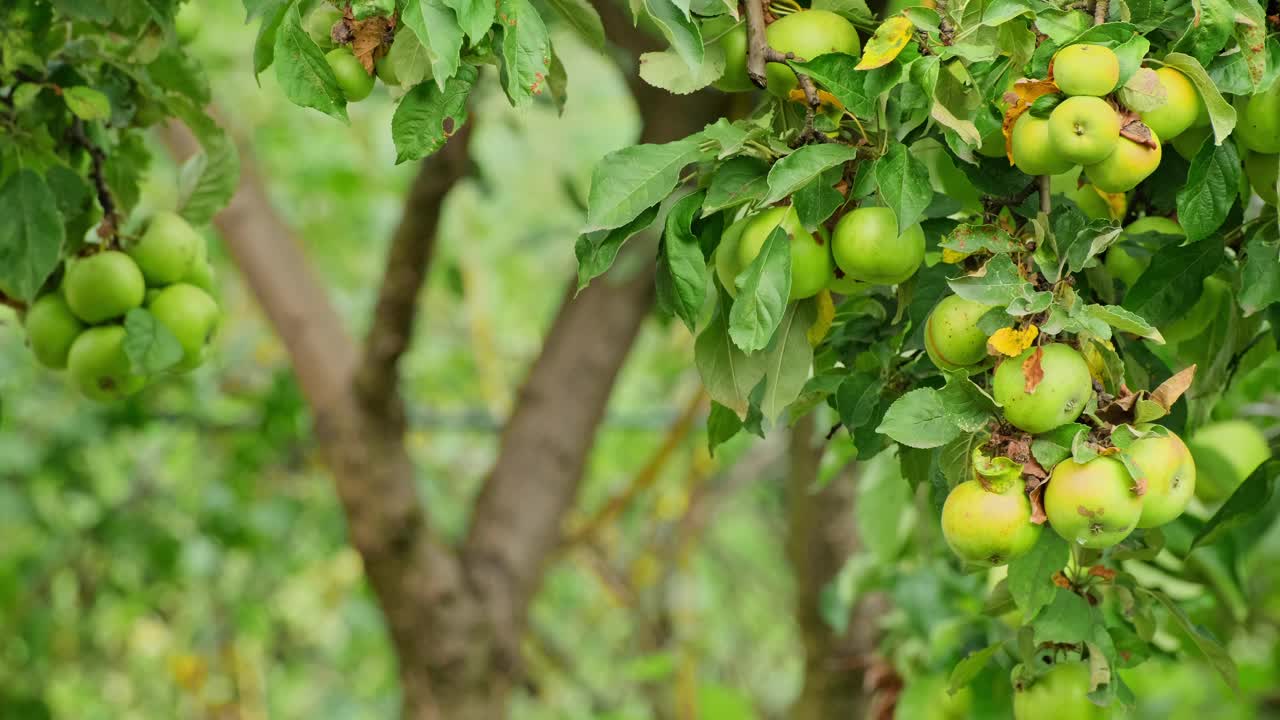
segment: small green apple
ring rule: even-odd
[[[857,57],[860,53],[861,44],[855,27],[841,15],[825,10],[803,10],[781,17],[766,28],[766,38],[772,48],[783,54],[792,53],[797,57],[807,61],[828,53],[843,53]],[[779,63],[771,63],[766,66],[767,85],[768,91],[778,97],[786,98],[797,85],[797,79],[789,66]]]
[[[126,331],[122,325],[105,325],[86,329],[76,338],[69,351],[67,363],[68,375],[77,388],[87,397],[98,402],[109,402],[121,399],[138,391],[145,385],[145,377],[134,373],[131,362],[124,348]]]
[[[993,396],[1002,407],[1006,420],[1018,428],[1034,434],[1043,433],[1075,420],[1083,411],[1093,391],[1092,380],[1087,363],[1078,351],[1066,344],[1051,343],[1038,348],[1029,348],[1016,357],[1004,359],[997,368],[993,380]],[[1033,390],[1028,391],[1024,366],[1037,351],[1041,353],[1039,363],[1043,376]]]
[[[58,293],[49,293],[37,299],[27,311],[24,323],[28,334],[28,342],[37,360],[44,366],[54,369],[62,369],[66,367],[69,350],[74,341],[86,326],[73,314],[64,297]]]
[[[1055,175],[1065,173],[1073,168],[1074,164],[1062,156],[1050,136],[1048,119],[1036,118],[1028,112],[1021,115],[1014,124],[1011,136],[1011,150],[1015,165],[1023,172],[1029,175]]]
[[[987,357],[987,334],[977,327],[978,320],[992,307],[965,299],[957,295],[951,295],[942,299],[929,314],[924,329],[924,340],[927,354],[936,366],[944,370],[956,370],[979,363]]]
[[[1280,155],[1273,154],[1267,155],[1251,152],[1247,152],[1244,164],[1245,173],[1254,192],[1265,202],[1273,206],[1277,205],[1277,180],[1280,173]]]
[[[918,222],[900,232],[894,211],[886,207],[861,207],[843,215],[835,227],[832,239],[832,252],[837,265],[849,278],[868,283],[890,285],[901,283],[913,275],[923,262],[925,253],[925,236]]]
[[[327,2],[323,2],[309,14],[304,21],[305,29],[313,41],[323,50],[327,51],[334,48],[335,44],[332,38],[332,28],[343,17],[343,13]]]
[[[1166,92],[1166,101],[1156,109],[1139,113],[1142,120],[1164,141],[1171,141],[1193,126],[1197,117],[1204,109],[1204,103],[1193,83],[1181,72],[1171,67],[1165,66],[1154,71]]]
[[[146,288],[144,276],[133,259],[123,252],[115,251],[106,251],[76,259],[69,262],[62,286],[68,304],[73,313],[83,321],[90,324],[96,324],[120,317],[130,310],[140,306],[144,299]]]
[[[1254,152],[1265,154],[1280,154],[1280,81],[1276,81],[1267,91],[1253,96],[1238,96],[1236,106],[1238,119],[1234,134],[1241,145]]]
[[[367,97],[372,91],[374,84],[374,77],[366,71],[359,59],[357,59],[350,48],[343,46],[329,51],[325,56],[336,77],[340,88],[348,102],[357,102]]]
[[[1196,467],[1189,449],[1177,435],[1171,432],[1165,436],[1152,436],[1138,439],[1123,451],[1146,484],[1142,510],[1138,524],[1138,528],[1153,528],[1167,523],[1178,517],[1186,508],[1194,494],[1196,479]]]
[[[1085,174],[1094,185],[1105,192],[1119,193],[1131,190],[1153,173],[1160,164],[1162,153],[1158,134],[1152,133],[1155,144],[1154,148],[1133,141],[1123,136],[1118,140],[1114,152],[1100,162],[1085,167]]]
[[[1134,481],[1122,461],[1110,456],[1099,456],[1083,464],[1069,458],[1054,466],[1043,496],[1044,509],[1051,527],[1064,539],[1088,548],[1103,549],[1119,543],[1133,531],[1142,515],[1143,499],[1134,493]]]
[[[136,241],[126,247],[126,252],[137,264],[148,284],[157,286],[177,282],[190,272],[205,243],[204,238],[180,216],[170,211],[161,211],[155,213],[149,220],[143,233]]]
[[[1074,44],[1059,50],[1053,58],[1052,72],[1054,80],[1063,93],[1069,96],[1103,96],[1112,92],[1118,83],[1120,70],[1118,57],[1111,49],[1100,45],[1082,44]]]
[[[1049,137],[1059,155],[1074,164],[1089,165],[1102,161],[1113,152],[1119,139],[1120,125],[1119,116],[1107,102],[1097,97],[1078,96],[1068,98],[1055,107],[1050,116],[1048,127]]]
[[[756,214],[742,230],[739,242],[738,258],[742,268],[748,267],[758,254],[773,230],[781,225],[789,237],[791,268],[791,287],[789,299],[794,300],[811,297],[826,288],[831,279],[833,267],[829,245],[803,227],[793,206],[770,208]]]
[[[179,370],[191,370],[203,363],[205,346],[217,327],[219,316],[219,310],[216,302],[206,292],[195,286],[184,283],[178,283],[164,288],[148,305],[148,309],[158,321],[171,331],[183,349],[183,358],[175,368]]]

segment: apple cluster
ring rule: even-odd
[[[1137,113],[1125,108],[1113,94],[1119,82],[1120,64],[1115,52],[1103,45],[1073,44],[1056,53],[1051,66],[1052,79],[1064,97],[1045,118],[1026,111],[1017,118],[1010,137],[1011,160],[1022,171],[1032,175],[1061,175],[1081,165],[1090,184],[1106,193],[1124,193],[1134,188],[1160,165],[1162,153],[1161,142],[1172,141],[1192,128],[1208,128],[1210,121],[1207,108],[1192,82],[1182,72],[1167,66],[1152,71],[1165,92],[1165,101],[1152,110]]]
[[[213,296],[214,277],[204,238],[177,214],[167,211],[154,213],[141,233],[122,250],[105,248],[67,260],[59,286],[37,298],[26,312],[24,322],[30,347],[38,362],[52,369],[66,369],[74,385],[86,396],[101,403],[117,400],[141,390],[149,377],[135,365],[126,349],[125,315],[143,306],[157,322],[176,338],[183,354],[172,369],[185,372],[203,364],[207,345],[218,324],[219,308]]]
[[[1053,467],[1041,498],[1049,526],[1064,539],[1083,547],[1101,549],[1118,544],[1136,528],[1152,528],[1172,521],[1184,511],[1196,489],[1196,466],[1189,448],[1177,435],[1163,428],[1148,426],[1137,428],[1138,436],[1127,447],[1079,463],[1069,457]],[[968,562],[999,566],[1029,551],[1037,540],[1042,527],[1032,522],[1033,509],[1021,479],[1021,465],[1011,473],[988,473],[975,466],[974,478],[955,487],[945,501],[942,516],[943,535],[955,553]],[[1007,424],[1033,435],[1047,434],[1078,419],[1094,394],[1093,383],[1087,363],[1079,351],[1065,343],[1048,343],[1003,360],[994,370],[991,389]],[[928,317],[925,328],[926,352],[939,369],[973,371],[987,358],[987,337],[977,322],[991,308],[953,295],[941,300]]]
[[[322,50],[326,50],[325,59],[332,70],[343,93],[348,102],[358,102],[369,96],[375,84],[375,76],[388,86],[398,86],[399,82],[388,56],[384,54],[375,61],[375,74],[370,74],[355,55],[351,46],[335,42],[332,29],[345,18],[343,13],[332,5],[322,3],[305,19],[305,28],[312,39]]]
[[[803,226],[793,205],[768,208],[748,214],[731,224],[723,233],[712,260],[721,283],[731,296],[737,296],[736,278],[756,259],[769,236],[779,227],[787,234],[790,253],[790,301],[811,297],[826,289],[842,295],[856,294],[868,284],[893,285],[909,279],[925,260],[925,236],[918,222],[899,232],[897,218],[890,208],[878,206],[864,206],[843,214],[830,233],[820,225],[812,234]]]

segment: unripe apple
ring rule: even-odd
[[[117,251],[105,251],[90,256],[70,261],[62,285],[68,304],[73,313],[86,323],[95,324],[123,316],[128,310],[141,306],[146,288],[144,277],[134,260],[124,253]]]
[[[962,559],[968,562],[991,566],[1002,565],[1025,554],[1035,545],[1042,527],[1031,522],[1032,507],[1018,478],[1002,491],[987,490],[978,480],[970,480],[959,484],[947,495],[941,515],[942,531],[948,546]]]
[[[180,43],[189,43],[197,36],[203,20],[201,16],[200,8],[196,0],[189,0],[180,5],[174,18],[175,33]]]
[[[375,60],[375,73],[378,79],[388,86],[398,86],[400,83],[393,64],[390,60],[389,55],[385,55]]]
[[[1123,453],[1136,468],[1147,486],[1142,499],[1143,508],[1138,523],[1138,528],[1153,528],[1167,523],[1178,517],[1186,508],[1194,494],[1196,482],[1196,467],[1189,449],[1178,436],[1171,432],[1166,436],[1152,436],[1135,440]]]
[[[183,350],[183,358],[174,368],[178,370],[189,370],[199,366],[203,361],[205,346],[217,327],[219,314],[217,303],[204,291],[193,285],[179,283],[164,288],[147,306],[156,319],[173,333]]]
[[[1179,154],[1188,161],[1192,160],[1199,151],[1206,140],[1211,140],[1213,133],[1211,127],[1197,127],[1193,126],[1176,137],[1170,143]]]
[[[991,307],[984,304],[967,300],[955,294],[942,299],[929,314],[924,330],[924,340],[927,354],[936,366],[944,370],[956,370],[979,363],[987,357],[987,334],[978,328],[978,321]]]
[[[215,272],[211,263],[206,261],[194,263],[190,271],[181,281],[198,287],[213,296],[215,293],[216,279]]]
[[[1014,124],[1011,136],[1011,150],[1015,165],[1023,172],[1029,175],[1055,175],[1067,172],[1073,168],[1074,164],[1059,153],[1049,133],[1049,123],[1047,119],[1037,118],[1028,112],[1021,115]]]
[[[131,362],[124,349],[126,334],[124,327],[119,325],[105,325],[86,329],[76,339],[69,351],[67,365],[68,375],[77,388],[87,397],[98,402],[108,402],[115,401],[139,391],[145,384],[145,378],[134,373]]]
[[[1052,67],[1054,80],[1063,93],[1069,96],[1103,96],[1112,92],[1118,83],[1120,70],[1118,58],[1111,49],[1100,45],[1074,44],[1062,49],[1055,54]]]
[[[913,224],[900,233],[894,212],[888,207],[861,207],[845,214],[835,226],[832,241],[832,250],[836,264],[849,278],[868,283],[890,285],[901,283],[911,277],[923,262],[925,251],[925,239],[923,231],[918,223]]]
[[[1043,495],[1044,509],[1051,527],[1064,539],[1088,548],[1103,549],[1119,543],[1133,531],[1142,515],[1143,499],[1134,493],[1134,481],[1121,461],[1111,456],[1100,456],[1082,464],[1068,458],[1055,466]]]
[[[827,53],[843,53],[857,57],[860,53],[861,44],[855,27],[847,20],[836,13],[824,10],[802,10],[782,17],[768,26],[766,30],[766,38],[772,48],[783,54],[792,53],[806,62]],[[785,63],[770,63],[766,66],[767,88],[775,96],[786,98],[797,85],[795,74]]]
[[[1119,139],[1120,121],[1116,111],[1105,101],[1097,97],[1079,96],[1068,98],[1055,107],[1050,116],[1048,127],[1049,137],[1059,155],[1074,164],[1090,165],[1101,161],[1113,152]]]
[[[1129,247],[1122,245],[1116,245],[1108,249],[1104,263],[1105,269],[1115,278],[1131,288],[1151,263],[1151,255],[1146,253],[1136,253]],[[1185,233],[1177,222],[1167,217],[1148,215],[1136,220],[1125,228],[1122,237],[1132,237],[1150,233],[1184,237]]]
[[[750,92],[756,87],[747,74],[746,66],[747,50],[747,31],[745,22],[741,22],[728,15],[723,15],[704,21],[702,28],[703,37],[708,40],[716,38],[715,43],[725,52],[725,68],[723,74],[712,85],[723,92]]]
[[[149,285],[164,285],[179,281],[190,272],[205,242],[202,236],[180,216],[170,211],[159,211],[152,216],[141,236],[125,250],[136,263]]]
[[[791,260],[791,287],[789,299],[796,300],[811,297],[826,287],[832,278],[832,262],[829,248],[826,244],[804,229],[793,206],[770,208],[754,215],[748,224],[743,228],[739,242],[738,258],[742,268],[748,267],[758,254],[773,230],[781,225],[788,235]]]
[[[74,341],[85,328],[84,324],[72,313],[65,299],[59,293],[49,293],[37,299],[28,310],[24,321],[28,336],[28,342],[37,360],[46,367],[54,369],[62,369],[66,367],[69,350]]]
[[[329,51],[325,56],[337,79],[339,86],[348,102],[356,102],[362,100],[368,96],[374,87],[374,77],[367,72],[361,62],[355,56],[349,47],[342,46]]]
[[[1091,672],[1087,662],[1063,662],[1057,664],[1030,686],[1014,693],[1014,720],[1106,720],[1111,717],[1110,711],[1094,704],[1088,698]]]
[[[1142,120],[1164,141],[1171,141],[1193,126],[1199,113],[1207,111],[1196,87],[1183,73],[1171,67],[1165,66],[1154,71],[1166,92],[1166,102],[1155,109],[1139,113]]]
[[[1238,96],[1236,106],[1238,118],[1234,134],[1241,145],[1254,152],[1265,154],[1280,154],[1280,80],[1263,93],[1252,96]]]
[[[314,42],[323,50],[327,51],[334,48],[335,44],[332,38],[332,28],[343,17],[343,13],[325,1],[309,14],[304,22],[306,31]]]
[[[1089,180],[1097,187],[1106,192],[1116,193],[1129,191],[1153,173],[1160,164],[1162,153],[1158,134],[1152,133],[1156,145],[1154,149],[1124,137],[1120,137],[1113,152],[1102,161],[1085,167],[1085,172]]]
[[[1245,173],[1254,192],[1265,202],[1273,206],[1277,205],[1277,181],[1280,168],[1280,156],[1273,154],[1269,155],[1247,152],[1244,164]]]
[[[1029,348],[1016,357],[1003,360],[996,370],[993,381],[993,396],[1002,407],[1006,420],[1021,429],[1034,434],[1043,433],[1075,420],[1083,411],[1092,393],[1092,382],[1087,363],[1077,350],[1061,343],[1051,343],[1039,348]],[[1027,392],[1023,366],[1037,351],[1042,352],[1039,363],[1044,376],[1032,392]]]
[[[1190,438],[1187,444],[1194,458],[1197,472],[1196,496],[1206,503],[1217,503],[1229,497],[1255,469],[1272,456],[1266,437],[1255,426],[1245,420],[1228,420],[1207,425],[1197,430]]]
[[[861,295],[867,292],[870,286],[866,283],[861,282],[854,279],[846,274],[838,266],[833,269],[832,280],[828,286],[828,288],[831,292],[846,296],[855,295]]]
[[[732,223],[722,234],[721,239],[714,253],[714,261],[717,275],[722,286],[727,290],[731,297],[736,297],[738,292],[735,282],[736,277],[740,274],[743,268],[739,258],[740,242],[743,231],[755,216],[748,215]]]

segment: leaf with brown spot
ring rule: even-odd
[[[1028,110],[1036,99],[1043,96],[1057,93],[1061,91],[1054,81],[1023,78],[1014,83],[1012,90],[1004,94],[1004,100],[1009,106],[1005,114],[1002,125],[1002,131],[1006,144],[1006,154],[1011,165],[1013,165],[1011,142],[1012,129],[1018,118]]]
[[[1151,129],[1139,119],[1133,119],[1123,126],[1120,132],[1121,136],[1152,149],[1156,149],[1158,145],[1154,138],[1154,135]]]
[[[1034,392],[1045,376],[1041,363],[1043,352],[1043,348],[1037,347],[1027,359],[1022,364],[1022,371],[1024,378],[1024,391],[1029,394]]]
[[[1174,375],[1161,384],[1150,394],[1150,399],[1158,404],[1167,411],[1171,411],[1173,405],[1190,387],[1196,374],[1197,366],[1193,364]]]
[[[392,22],[389,18],[381,16],[374,16],[362,21],[347,20],[347,24],[351,26],[352,37],[351,44],[353,53],[371,76],[374,72],[375,62],[380,58],[385,55],[390,46],[388,39],[393,36],[393,27]]]

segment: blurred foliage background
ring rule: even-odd
[[[226,311],[214,361],[183,380],[165,382],[119,407],[92,407],[30,360],[12,314],[0,315],[0,719],[9,720],[139,718],[392,719],[397,707],[394,657],[356,553],[347,546],[340,505],[314,451],[308,417],[282,350],[211,233]],[[517,719],[780,718],[801,684],[801,655],[785,558],[784,433],[763,441],[737,438],[710,458],[690,337],[680,325],[654,321],[646,328],[614,392],[570,532],[631,486],[644,486],[622,513],[564,550],[537,598],[525,651],[531,681],[512,706]],[[564,35],[555,40],[573,70],[564,117],[545,104],[514,112],[490,75],[475,109],[474,176],[451,192],[414,346],[403,365],[422,495],[437,527],[460,535],[472,497],[493,461],[499,428],[574,270],[572,247],[592,166],[606,152],[636,141],[637,112],[616,64]],[[208,68],[223,118],[261,169],[276,205],[300,238],[354,333],[362,331],[413,166],[396,166],[387,126],[393,105],[385,93],[353,107],[350,128],[286,102],[269,72],[254,82],[250,58],[254,34],[235,0],[210,1],[195,49]],[[913,497],[890,455],[861,465],[856,515],[865,552],[853,558],[824,600],[833,620],[862,592],[888,594],[884,656],[906,681],[896,712],[900,718],[1008,717],[1008,666],[993,665],[963,697],[943,702],[944,675],[957,660],[1001,633],[1000,620],[982,614],[988,576],[962,574],[942,545],[925,497]],[[1143,702],[1135,718],[1240,718],[1280,717],[1280,527],[1275,506],[1244,531],[1262,539],[1224,559],[1238,570],[1212,590],[1169,582],[1206,626],[1224,637],[1241,668],[1245,692],[1235,697],[1193,654],[1151,660],[1125,675]],[[1280,386],[1280,362],[1260,362],[1220,415],[1273,397]],[[157,208],[173,203],[174,167],[155,163],[143,202]],[[1186,638],[1164,637],[1167,651],[1191,645]],[[825,477],[834,475],[842,459],[828,456]]]

